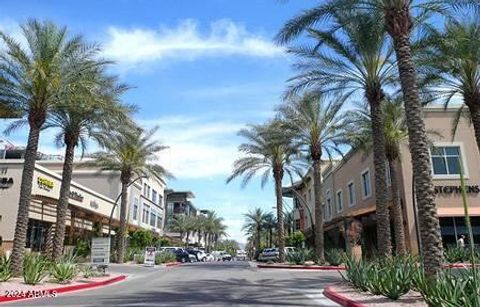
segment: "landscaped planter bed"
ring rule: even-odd
[[[33,285],[24,284],[23,278],[13,278],[6,282],[0,283],[0,302],[12,301],[21,299],[45,297],[54,297],[60,293],[97,287],[106,285],[123,280],[127,277],[125,275],[113,274],[109,274],[100,277],[82,278],[84,277],[78,278],[69,283],[62,284],[56,283],[47,279],[39,284]]]
[[[317,265],[305,265],[283,264],[278,263],[272,264],[265,264],[261,263],[263,264],[257,264],[257,268],[262,268],[283,269],[295,269],[316,270],[345,270],[345,266],[341,265],[342,266],[331,266],[325,265],[321,266]]]
[[[388,307],[401,307],[405,306],[424,307],[428,307],[419,292],[411,291],[398,299],[399,300],[392,300],[383,296],[377,296],[366,292],[362,292],[344,283],[340,284],[337,284],[327,287],[324,292],[325,296],[343,306],[355,307],[368,306],[377,307],[375,306]]]

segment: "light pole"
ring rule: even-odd
[[[289,188],[288,191],[290,191],[294,193],[297,198],[298,199],[299,199],[304,207],[306,207],[307,211],[309,215],[310,221],[311,222],[312,234],[313,238],[315,238],[315,226],[311,210],[304,198],[298,192],[292,188]]]
[[[122,197],[123,193],[124,192],[120,192],[120,193],[117,197],[111,211],[109,219],[109,224],[108,237],[110,237],[111,233],[111,226],[113,215],[115,209],[118,204],[119,199]],[[137,181],[141,179],[145,179],[149,177],[145,175],[144,175],[138,177],[129,183],[127,184],[127,188]]]

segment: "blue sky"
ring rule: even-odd
[[[197,196],[195,202],[199,208],[213,209],[225,218],[231,238],[245,242],[240,229],[243,222],[243,213],[258,206],[270,211],[275,202],[271,184],[262,190],[258,180],[241,190],[239,180],[226,186],[225,179],[231,170],[231,164],[238,155],[236,149],[241,140],[235,134],[246,123],[258,123],[272,116],[274,106],[278,104],[287,79],[292,75],[290,67],[291,60],[284,55],[283,50],[272,43],[272,38],[284,22],[302,9],[313,5],[312,1],[247,0],[149,0],[17,1],[3,0],[0,15],[0,29],[16,36],[19,32],[17,25],[29,18],[48,19],[65,26],[74,34],[83,34],[87,40],[102,43],[104,55],[118,62],[112,70],[125,82],[135,87],[123,98],[141,107],[135,118],[144,127],[160,126],[158,137],[171,148],[160,156],[160,161],[178,178],[168,184],[175,189],[193,191]],[[51,141],[52,131],[42,135],[40,150],[47,153],[61,152]],[[25,130],[20,130],[8,138],[21,146],[25,143]]]

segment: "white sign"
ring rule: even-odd
[[[99,237],[97,238],[92,238],[91,253],[91,260],[92,264],[96,265],[100,265],[109,264],[110,258],[110,238],[108,237]]]
[[[156,247],[146,247],[145,251],[144,264],[146,266],[153,266],[155,265],[155,261]]]

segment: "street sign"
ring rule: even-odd
[[[153,266],[155,265],[155,261],[156,247],[146,247],[145,251],[144,264],[146,266]]]
[[[91,261],[93,265],[102,265],[109,264],[110,258],[110,238],[108,237],[99,237],[95,238],[92,238],[91,251]]]

